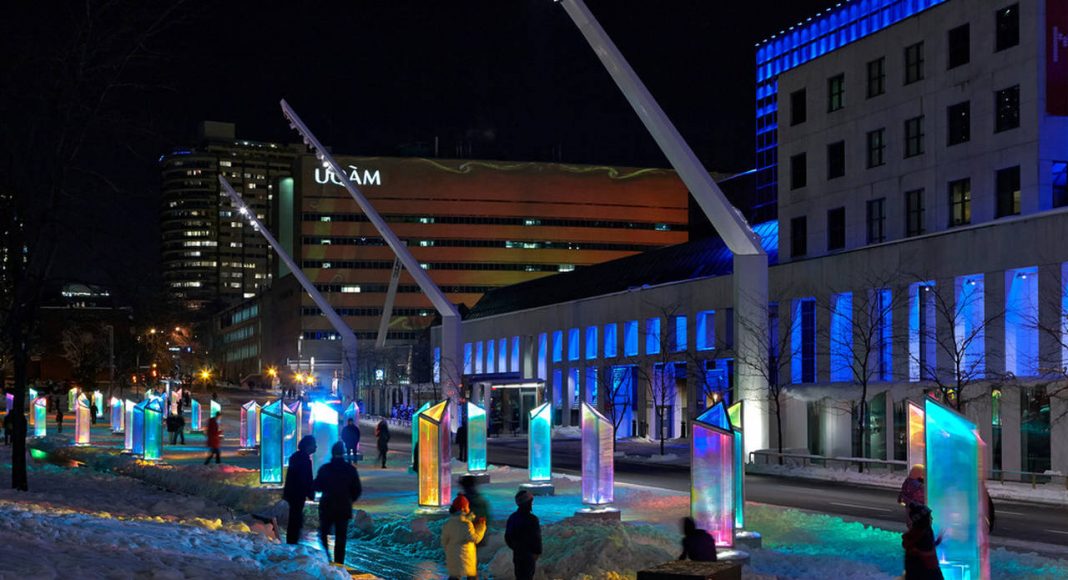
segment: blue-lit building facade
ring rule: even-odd
[[[1068,29],[1068,11],[1058,1],[892,1],[847,2],[757,46],[759,187],[779,218],[755,226],[769,254],[770,381],[782,385],[782,447],[802,453],[904,460],[907,452],[905,403],[932,393],[952,404],[957,397],[987,443],[986,466],[1010,479],[1019,472],[1068,471],[1068,403],[1064,388],[1068,361],[1068,194],[1068,70],[1060,30]],[[473,376],[507,370],[544,381],[557,425],[575,425],[582,400],[620,418],[619,435],[686,437],[689,421],[716,398],[744,399],[762,411],[763,425],[746,424],[746,450],[777,446],[776,411],[765,392],[734,392],[734,374],[746,362],[734,356],[730,256],[718,241],[701,240],[489,292],[464,321],[464,373]]]

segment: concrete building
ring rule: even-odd
[[[717,396],[760,408],[759,421],[745,424],[748,451],[777,446],[818,455],[905,459],[905,400],[933,395],[964,408],[987,442],[987,466],[1012,478],[1020,472],[1068,471],[1068,347],[1068,263],[1064,133],[1068,104],[1068,64],[1060,55],[1068,11],[1062,3],[1037,0],[989,3],[976,0],[861,0],[842,4],[758,46],[758,191],[776,202],[779,219],[756,226],[769,253],[769,365],[759,370],[772,385],[767,392],[734,392],[733,376],[750,361],[738,360],[730,337],[732,300],[728,253],[720,242],[702,240],[487,293],[463,324],[468,383],[503,366],[527,379],[546,381],[543,396],[554,403],[558,424],[574,424],[579,401],[594,402],[619,421],[620,435],[686,436],[687,421]],[[490,344],[515,344],[502,362],[489,355]]]

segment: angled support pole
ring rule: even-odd
[[[261,234],[279,257],[284,262],[291,272],[341,337],[342,347],[342,366],[343,378],[348,384],[348,392],[355,402],[361,400],[357,378],[357,339],[355,333],[342,319],[309,279],[305,275],[300,267],[270,232],[247,206],[241,197],[223,176],[219,174],[218,178],[220,185],[240,214],[247,220],[254,230]]]
[[[392,250],[397,258],[413,278],[421,290],[430,300],[442,318],[441,384],[443,392],[455,405],[459,391],[462,370],[460,313],[430,278],[408,248],[396,235],[365,196],[350,180],[341,178],[343,185]],[[317,157],[324,167],[338,176],[344,176],[345,172],[332,155],[318,140],[286,101],[281,100],[281,108],[291,127],[300,133],[305,144],[313,149]]]
[[[399,280],[402,268],[399,258],[395,258],[386,297],[384,304],[375,345],[375,349],[382,349],[385,345],[389,325],[392,315],[396,294],[398,290]]]
[[[742,214],[730,203],[656,101],[582,0],[555,0],[563,6],[708,218],[734,256],[733,290],[735,315],[736,357],[746,360],[747,364],[735,364],[738,385],[743,398],[752,402],[745,406],[747,431],[746,445],[748,451],[767,447],[767,422],[759,411],[766,408],[767,381],[757,369],[766,368],[768,353],[767,343],[768,311],[768,261],[759,238],[749,226]]]

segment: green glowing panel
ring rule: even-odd
[[[283,435],[283,450],[282,454],[283,462],[283,466],[288,466],[289,458],[296,450],[299,439],[299,423],[298,414],[294,412],[293,408],[283,403],[282,408],[283,425],[282,423]]]
[[[735,513],[735,527],[739,529],[744,528],[745,495],[744,491],[745,469],[745,458],[744,435],[742,427],[743,407],[743,401],[739,401],[728,408],[728,415],[734,432],[734,491]]]
[[[551,482],[552,459],[551,454],[551,406],[547,401],[530,411],[528,437],[528,466],[530,481],[535,482]]]
[[[33,411],[32,416],[34,419],[34,437],[45,437],[47,434],[47,397],[37,397],[33,399]]]
[[[467,402],[467,463],[468,471],[478,472],[487,470],[487,412],[475,403]]]
[[[261,439],[260,450],[260,480],[262,484],[277,484],[282,483],[283,462],[284,454],[283,403],[280,399],[264,406],[259,414]]]
[[[328,404],[321,402],[314,402],[309,405],[310,412],[311,432],[316,441],[317,451],[313,456],[314,466],[314,472],[318,474],[318,469],[330,461],[331,457],[331,448],[339,439],[339,428],[338,424],[339,416],[337,410]]]
[[[162,398],[155,398],[145,404],[143,418],[143,459],[150,461],[156,461],[162,459],[163,431],[163,416],[164,410]]]
[[[134,455],[142,455],[144,449],[145,409],[151,399],[144,399],[135,405],[132,411],[132,415],[130,420],[132,443],[129,449]]]

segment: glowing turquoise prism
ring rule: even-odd
[[[528,443],[528,464],[530,482],[551,482],[552,459],[551,454],[551,405],[547,402],[531,410],[529,418]]]
[[[124,435],[124,451],[132,453],[134,448],[134,436],[135,432],[134,425],[134,413],[137,403],[130,400],[124,400],[124,424],[125,428]]]
[[[449,399],[445,399],[419,414],[418,493],[418,502],[420,507],[440,507],[449,505],[451,501],[451,437]]]
[[[163,419],[164,409],[162,399],[157,397],[147,402],[144,408],[143,417],[143,431],[142,458],[147,461],[159,461],[162,457],[163,435]]]
[[[283,467],[288,466],[289,458],[296,450],[299,439],[299,424],[298,415],[294,412],[293,408],[283,403],[282,410],[283,450],[282,455],[283,463]]]
[[[259,421],[260,405],[255,401],[250,401],[242,405],[240,417],[240,446],[248,450],[257,446],[259,439]]]
[[[937,550],[942,571],[946,578],[965,578],[975,580],[990,580],[989,551],[986,518],[986,501],[982,491],[984,470],[982,461],[985,445],[977,433],[975,424],[956,412],[928,397],[925,401],[926,489],[928,505],[932,512],[935,534],[942,534],[943,539]]]
[[[356,402],[351,402],[346,408],[343,414],[342,421],[343,424],[347,424],[348,419],[352,419],[357,426],[359,423],[360,411],[359,407]]]
[[[744,414],[743,401],[739,401],[728,408],[728,415],[734,435],[734,501],[735,525],[736,529],[744,528],[745,495],[744,490],[745,469],[744,465],[745,459],[744,435],[742,427],[742,419]]]
[[[414,453],[419,440],[418,437],[419,424],[418,417],[421,413],[430,408],[431,404],[429,402],[424,404],[411,416],[412,440],[412,449]]]
[[[111,428],[113,433],[119,433],[124,431],[125,425],[125,407],[122,400],[115,397],[112,397],[110,401],[111,417]]]
[[[313,454],[314,466],[314,471],[317,475],[319,468],[329,462],[331,458],[331,448],[339,439],[339,415],[336,409],[328,404],[321,402],[312,402],[309,407],[310,411],[311,433],[316,442],[317,452]]]
[[[76,409],[77,398],[79,394],[79,390],[76,386],[68,391],[68,410],[75,411]]]
[[[467,402],[467,467],[469,472],[484,472],[487,468],[487,415],[485,410],[471,402]]]
[[[91,414],[93,410],[87,397],[83,394],[79,394],[76,400],[75,417],[75,437],[74,441],[76,445],[88,445],[90,442],[90,432]]]
[[[132,415],[132,420],[130,423],[132,426],[131,433],[133,441],[130,450],[134,455],[142,455],[144,448],[145,416],[145,409],[151,399],[144,399],[135,405]]]
[[[202,414],[201,404],[194,398],[191,398],[190,410],[191,418],[191,430],[194,432],[202,432],[204,424]]]
[[[35,397],[32,404],[33,409],[32,416],[34,420],[34,437],[44,437],[48,434],[46,425],[47,419],[47,397]]]
[[[260,478],[261,484],[281,484],[282,480],[284,453],[283,404],[280,399],[264,406],[259,414],[261,439],[260,452]]]
[[[104,405],[104,399],[103,394],[99,391],[94,391],[92,395],[92,405],[97,418],[100,419],[105,416]]]
[[[296,424],[294,432],[295,433],[294,437],[295,441],[299,442],[303,435],[303,409],[302,402],[299,400],[294,400],[287,404],[288,409],[294,416]],[[286,455],[286,465],[288,465],[288,456],[292,454],[290,453]]]
[[[717,546],[733,547],[735,522],[734,507],[735,484],[734,480],[735,446],[735,436],[725,407],[721,400],[694,420],[691,436],[691,515],[699,528],[703,529],[713,536]]]
[[[614,462],[613,451],[614,429],[612,422],[588,403],[581,402],[581,450],[582,472],[582,500],[585,505],[600,506],[610,504],[614,502]]]
[[[210,403],[210,411],[209,418],[219,416],[221,413],[221,405],[217,401],[213,400]]]

